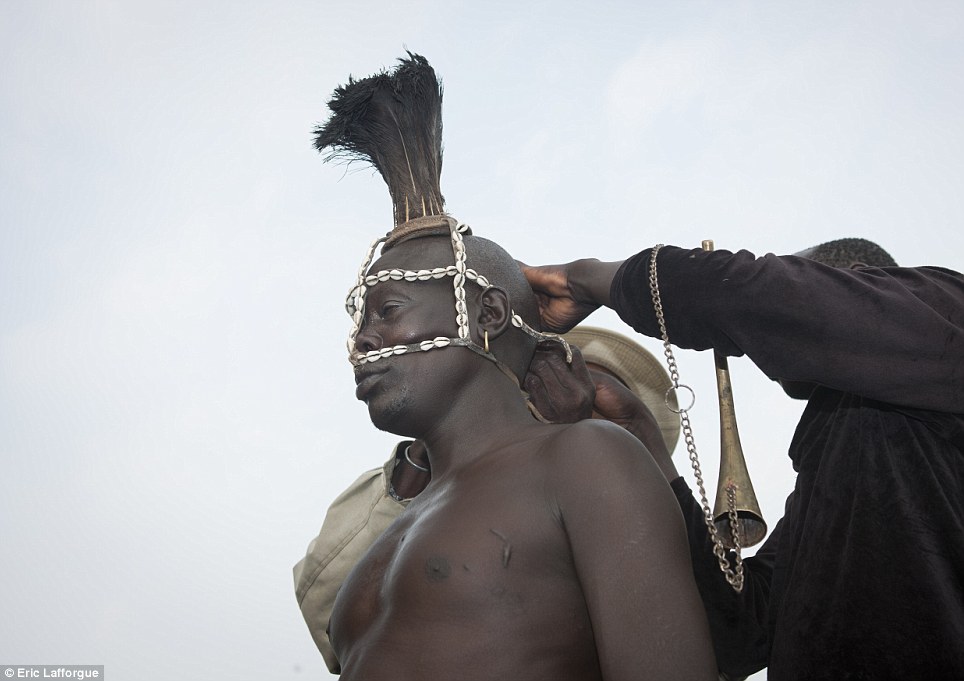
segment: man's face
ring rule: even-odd
[[[450,398],[455,383],[453,379],[472,356],[459,347],[427,351],[412,351],[355,367],[356,397],[367,404],[373,424],[380,429],[402,435],[418,437]],[[367,293],[363,320],[355,341],[357,351],[367,352],[397,345],[406,345],[439,337],[453,338],[458,335],[452,277],[445,277],[424,282],[388,281],[372,286]],[[420,238],[399,244],[371,266],[370,273],[388,269],[415,270],[445,266],[454,261],[450,242],[443,238]]]

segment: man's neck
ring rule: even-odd
[[[484,386],[470,386],[463,390],[447,411],[445,418],[440,420],[423,438],[427,447],[434,481],[470,463],[480,456],[518,440],[522,430],[539,425],[530,413],[519,389],[503,376],[499,376],[496,381],[490,381]]]

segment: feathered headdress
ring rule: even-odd
[[[349,361],[356,366],[414,352],[423,352],[446,347],[465,347],[493,362],[518,386],[518,377],[491,352],[488,346],[480,347],[471,337],[465,291],[465,281],[473,281],[484,289],[490,285],[485,277],[468,266],[463,236],[472,231],[445,213],[440,184],[442,161],[442,90],[434,71],[424,57],[409,52],[395,68],[357,81],[350,77],[347,85],[338,87],[328,105],[333,113],[327,123],[316,128],[315,147],[320,151],[330,150],[325,159],[361,160],[373,164],[388,185],[394,209],[394,227],[388,235],[372,243],[346,301],[346,308],[353,321],[348,341]],[[356,340],[364,319],[366,297],[369,288],[383,282],[403,279],[411,282],[432,280],[452,276],[457,337],[436,337],[405,345],[385,346],[363,352],[357,346]],[[381,243],[383,252],[411,236],[446,235],[451,239],[454,263],[429,269],[369,271],[376,250]],[[543,334],[529,327],[518,314],[512,311],[512,325],[538,340],[553,339],[562,343],[571,362],[571,352],[567,343],[554,334]]]
[[[448,234],[454,220],[445,214],[440,182],[442,163],[442,89],[433,69],[424,57],[408,51],[408,58],[400,58],[396,68],[359,80],[349,79],[348,84],[337,88],[328,106],[333,113],[327,123],[316,128],[315,147],[321,152],[330,150],[325,159],[361,160],[372,164],[387,183],[394,207],[394,227],[385,244],[383,252],[404,238],[417,233]]]

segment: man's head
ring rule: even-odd
[[[401,403],[375,405],[377,377],[391,371],[396,399],[404,392],[406,399],[443,399],[440,391],[450,392],[478,372],[499,369],[521,382],[537,342],[538,310],[534,295],[515,261],[504,249],[487,239],[454,233],[449,237],[431,236],[411,237],[397,242],[368,269],[363,281],[371,282],[349,297],[358,312],[351,353],[356,367],[357,397],[366,401],[376,426],[402,434],[399,424],[385,421],[386,410],[397,413]],[[422,387],[433,385],[433,391],[419,397]],[[497,380],[510,380],[494,371]]]
[[[512,324],[513,313],[534,331],[539,329],[538,307],[534,294],[516,262],[501,246],[487,239],[467,234],[459,238],[464,247],[466,270],[479,276],[468,275],[463,283],[470,340],[480,347],[484,346],[486,333],[494,353],[521,381],[538,339]],[[391,270],[404,271],[428,271],[451,265],[454,259],[452,242],[449,236],[431,236],[409,238],[395,244],[368,269],[369,273]],[[411,291],[411,296],[420,297],[424,286],[426,297],[431,289],[441,294],[437,311],[447,322],[445,331],[436,333],[426,328],[418,338],[412,337],[409,343],[430,340],[437,337],[458,338],[457,301],[453,277],[443,276],[420,281],[390,280],[372,287],[368,294],[370,300],[384,297],[389,289]],[[364,353],[377,348],[369,339],[363,344],[369,349],[357,348]]]
[[[470,231],[447,214],[439,180],[442,166],[442,89],[435,72],[424,57],[409,52],[393,69],[338,87],[329,103],[330,119],[316,130],[315,148],[328,152],[327,160],[342,158],[370,163],[387,183],[393,206],[394,226],[388,236],[373,243],[354,288],[350,291],[347,309],[355,322],[349,338],[350,361],[355,365],[359,397],[370,395],[377,375],[387,373],[385,363],[423,362],[415,355],[430,355],[433,361],[449,363],[453,354],[461,360],[488,360],[519,384],[540,334],[535,329],[539,319],[532,293],[512,258],[494,243],[469,237]],[[377,245],[384,244],[381,258],[369,269]],[[368,289],[373,295],[366,311]],[[428,352],[444,348],[446,353]]]
[[[884,249],[874,242],[860,238],[845,238],[828,242],[806,249],[795,254],[821,263],[833,267],[851,269],[859,267],[896,267],[897,263]]]

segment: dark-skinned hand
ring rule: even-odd
[[[577,347],[572,346],[572,364],[567,364],[564,347],[560,343],[553,341],[543,341],[538,346],[523,382],[523,387],[529,394],[533,404],[544,418],[553,423],[571,423],[591,417],[595,394],[594,385],[581,353]]]
[[[601,304],[591,300],[588,295],[572,285],[570,278],[570,272],[577,264],[551,265],[535,267],[518,262],[537,298],[543,329],[550,332],[564,333],[570,330],[596,310]]]

